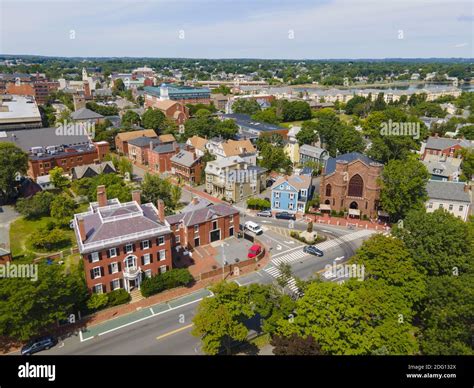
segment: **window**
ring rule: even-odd
[[[280,192],[275,192],[274,195],[275,198],[278,199],[280,198]]]
[[[157,242],[158,245],[164,245],[165,241],[164,237],[163,236],[159,236],[161,237],[158,237]]]
[[[136,268],[136,258],[134,257],[129,257],[124,260],[124,264],[126,269],[132,269]]]
[[[433,208],[433,203],[430,202],[428,205],[428,208],[431,209]]]
[[[149,240],[144,240],[146,241],[142,241],[142,249],[149,249],[150,245],[150,244]]]
[[[289,195],[289,199],[292,200],[294,199],[294,193],[290,193]]]
[[[101,276],[101,267],[94,267],[92,271],[92,275],[93,279],[100,278]]]
[[[279,201],[275,201],[275,208],[280,208],[280,202]]]
[[[305,189],[303,190],[301,190],[301,195],[302,197],[306,197],[307,195],[307,190]]]
[[[332,188],[330,184],[327,184],[326,187],[326,194],[324,195],[329,196],[331,196],[331,192],[333,190],[331,190]]]
[[[179,244],[180,242],[180,237],[178,234],[175,238],[176,243]]]
[[[152,274],[152,270],[151,269],[147,269],[149,270],[144,271],[146,279],[147,278],[151,278]]]
[[[443,209],[443,204],[441,204],[443,203],[439,204],[439,209]]]
[[[232,214],[230,217],[229,215],[229,220],[230,224],[233,224],[234,220],[234,216]]]
[[[126,244],[125,249],[126,253],[132,253],[133,251],[133,244]]]
[[[150,254],[145,254],[143,257],[143,265],[149,265],[150,263]]]
[[[449,210],[452,211],[453,210],[453,206],[451,203],[449,206]]]
[[[194,231],[196,234],[199,230],[199,225],[194,225]]]
[[[120,289],[121,288],[120,285],[120,279],[114,279],[112,282],[112,290]]]
[[[459,211],[463,211],[463,205],[460,205],[459,207]]]
[[[294,208],[294,203],[290,202],[292,203],[289,203],[289,207],[288,205],[289,210],[293,210]]]
[[[112,275],[114,273],[116,273],[118,272],[118,264],[117,262],[112,262],[114,263],[111,263],[110,267]]]
[[[167,267],[168,266],[164,265],[159,267],[161,268],[159,269],[161,274],[166,272],[167,271]]]
[[[117,256],[117,252],[116,248],[112,248],[110,249],[109,250],[109,256],[112,258]]]
[[[161,250],[160,252],[159,250],[159,255],[158,257],[160,261],[161,261],[166,259],[166,250]]]
[[[348,195],[354,197],[362,197],[363,193],[363,181],[360,175],[356,174],[350,179],[348,191]]]
[[[98,284],[94,286],[94,293],[101,294],[103,293],[103,288],[102,284]]]
[[[213,221],[212,224],[212,229],[214,230],[218,229],[218,223],[217,221]]]
[[[91,260],[94,264],[94,262],[98,262],[99,260],[99,256],[98,252],[93,252],[91,255]]]

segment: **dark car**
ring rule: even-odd
[[[262,217],[272,217],[272,212],[269,210],[262,210],[257,213],[257,216]]]
[[[322,251],[314,246],[312,245],[307,245],[309,246],[305,246],[303,249],[304,252],[309,254],[321,257],[324,255],[323,251]]]
[[[44,337],[38,338],[29,342],[24,346],[22,347],[21,352],[22,355],[30,355],[41,351],[50,349],[50,348],[55,346],[58,342],[57,339],[51,336],[48,336]]]
[[[276,213],[275,218],[279,219],[296,220],[296,218],[295,214],[293,214],[286,212],[278,212],[280,213]]]

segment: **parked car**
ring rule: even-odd
[[[272,212],[269,210],[262,210],[257,213],[257,216],[264,217],[272,217]]]
[[[296,220],[296,215],[294,214],[289,213],[284,211],[285,212],[282,212],[276,213],[275,218],[279,219]]]
[[[259,235],[263,233],[263,231],[260,226],[256,223],[252,221],[248,221],[244,224],[244,228],[248,230],[249,230],[257,235]]]
[[[255,244],[249,248],[248,254],[248,258],[254,258],[259,255],[262,251],[262,247],[260,245],[256,244]]]
[[[26,345],[22,347],[21,352],[22,355],[29,355],[45,350],[47,350],[53,347],[58,343],[57,339],[51,336],[46,336],[44,337],[38,338],[31,341],[26,344]]]
[[[303,250],[304,252],[309,254],[321,257],[324,255],[323,251],[312,245],[308,245],[303,248]]]

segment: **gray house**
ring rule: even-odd
[[[299,148],[300,162],[302,164],[309,161],[318,163],[322,166],[324,166],[329,158],[329,155],[327,151],[321,148],[305,144]]]

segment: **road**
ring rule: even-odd
[[[109,322],[91,328],[91,332],[82,334],[82,340],[80,335],[75,335],[61,342],[54,348],[40,354],[69,355],[121,355],[125,354],[158,355],[191,355],[202,354],[200,340],[190,334],[192,327],[192,321],[200,301],[205,295],[201,294],[191,295],[165,304],[154,306],[152,310],[160,312],[155,315],[145,310],[138,311],[115,322]],[[240,277],[235,280],[239,285],[246,285],[254,283],[267,284],[274,283],[279,274],[275,274],[278,262],[284,261],[291,265],[293,275],[303,279],[308,279],[323,269],[328,264],[333,264],[337,258],[339,263],[348,259],[369,235],[363,233],[325,225],[314,225],[315,229],[333,238],[323,243],[327,247],[323,258],[302,254],[303,245],[298,242],[289,243],[289,239],[273,231],[269,227],[287,229],[289,221],[279,220],[264,220],[256,217],[246,216],[246,220],[252,219],[257,220],[267,229],[259,238],[265,243],[272,243],[272,260],[268,265],[256,272]],[[295,222],[295,229],[302,230],[307,227],[303,222]],[[281,249],[277,251],[277,245],[281,245]],[[353,235],[355,239],[351,240]]]

